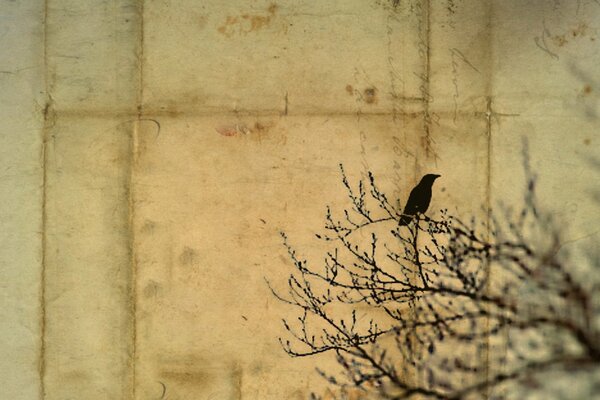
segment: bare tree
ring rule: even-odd
[[[522,398],[541,389],[545,380],[556,374],[570,374],[598,369],[600,362],[599,303],[593,298],[600,290],[597,260],[591,258],[584,262],[571,256],[562,246],[561,229],[551,215],[538,210],[535,194],[536,179],[526,165],[527,187],[518,208],[500,204],[494,211],[485,210],[482,217],[464,221],[442,209],[435,219],[421,214],[407,226],[400,226],[401,211],[378,187],[372,173],[354,188],[341,167],[342,182],[348,196],[349,206],[337,213],[327,207],[325,233],[316,237],[331,244],[322,262],[313,263],[300,256],[283,233],[284,244],[294,267],[284,290],[277,290],[269,283],[274,296],[298,310],[297,319],[282,320],[289,336],[279,339],[285,351],[292,357],[310,357],[325,353],[335,355],[339,371],[317,371],[343,393],[360,391],[362,398],[405,399],[410,398],[441,399]]]

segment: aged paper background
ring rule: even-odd
[[[479,213],[482,205],[517,196],[522,189],[521,138],[528,137],[533,168],[540,173],[540,196],[545,206],[563,213],[570,239],[586,238],[597,231],[598,212],[591,190],[598,182],[598,172],[590,167],[589,157],[598,154],[600,4],[596,1],[388,0],[318,1],[170,1],[38,0],[1,3],[0,39],[4,53],[0,70],[2,128],[2,253],[1,399],[301,399],[325,386],[313,369],[333,362],[329,359],[289,359],[276,340],[284,332],[279,319],[291,310],[273,300],[263,278],[282,284],[289,267],[278,231],[284,230],[308,253],[321,254],[312,237],[322,224],[325,205],[343,202],[338,164],[343,163],[354,179],[372,170],[392,196],[402,199],[424,172],[442,173],[431,210],[445,207],[461,213]]]

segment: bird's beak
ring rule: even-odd
[[[434,173],[435,179],[436,179],[440,177],[441,177],[441,175],[435,174]]]

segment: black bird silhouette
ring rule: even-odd
[[[441,175],[433,174],[425,174],[422,178],[418,185],[413,188],[409,196],[399,223],[399,226],[408,225],[409,223],[417,213],[425,213],[429,206],[432,195],[432,186],[434,182]]]

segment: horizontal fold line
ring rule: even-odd
[[[130,118],[132,122],[145,118],[160,117],[226,117],[224,116],[243,117],[325,117],[338,116],[342,117],[349,116],[359,116],[363,117],[374,116],[387,116],[391,117],[396,116],[416,117],[424,115],[425,113],[436,114],[441,117],[447,117],[452,118],[456,115],[463,117],[483,117],[487,116],[487,111],[484,107],[481,111],[459,111],[457,114],[454,110],[440,111],[436,110],[400,111],[365,111],[343,112],[337,111],[327,112],[321,111],[289,112],[287,114],[279,110],[272,110],[216,111],[212,112],[204,111],[192,111],[188,110],[176,111],[170,111],[146,109],[142,112],[135,110],[128,111],[116,110],[93,110],[95,111],[56,110],[55,112],[58,118],[63,117],[70,118]],[[492,115],[506,117],[517,116],[520,114],[511,114],[493,113]]]

